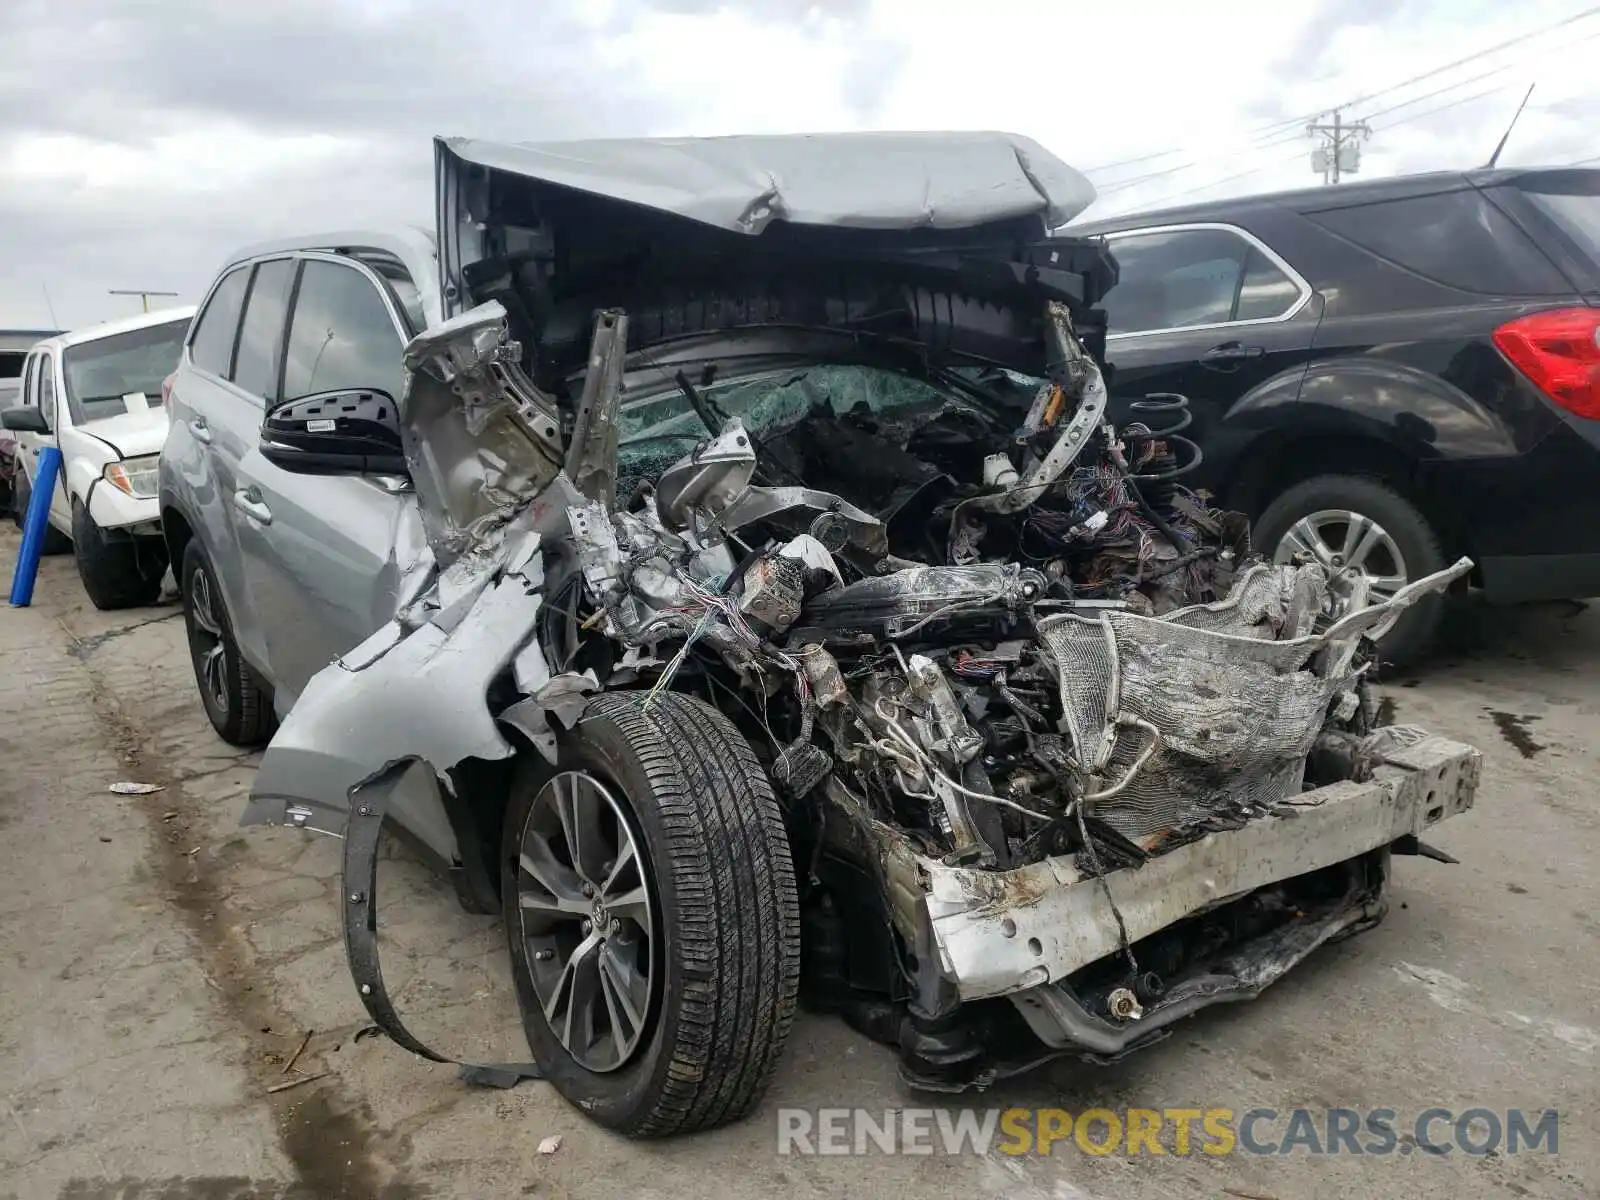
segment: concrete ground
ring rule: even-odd
[[[976,1105],[1129,1108],[1395,1108],[1401,1131],[1425,1108],[1560,1110],[1558,1153],[1363,1156],[1092,1156],[1063,1141],[1051,1156],[801,1157],[776,1154],[779,1107],[897,1108],[929,1103],[901,1089],[893,1055],[831,1019],[802,1017],[761,1112],[736,1128],[665,1143],[629,1143],[590,1126],[542,1083],[503,1092],[473,1089],[379,1037],[367,1037],[336,926],[338,843],[299,832],[235,828],[254,764],[213,736],[196,697],[176,608],[95,612],[65,557],[46,559],[33,606],[0,617],[0,1197],[151,1200],[156,1197],[701,1197],[715,1195],[1122,1198],[1143,1197],[1575,1197],[1600,1195],[1600,896],[1595,788],[1600,741],[1600,612],[1569,604],[1500,612],[1464,605],[1437,662],[1384,690],[1396,717],[1481,746],[1488,757],[1476,810],[1439,828],[1433,840],[1462,864],[1398,858],[1391,916],[1375,931],[1323,951],[1255,1003],[1203,1013],[1165,1042],[1110,1069],[1061,1065],[971,1099]],[[458,1053],[504,1060],[523,1056],[498,920],[462,915],[443,885],[398,855],[381,878],[386,977],[421,1037]],[[141,797],[107,792],[119,779],[162,785]],[[0,534],[0,579],[9,580],[17,541]]]

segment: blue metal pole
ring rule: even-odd
[[[9,603],[16,608],[29,606],[48,528],[48,513],[63,458],[58,448],[48,445],[40,450],[24,523],[23,538],[14,572]]]

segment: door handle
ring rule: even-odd
[[[1205,365],[1236,364],[1243,361],[1260,358],[1265,354],[1262,346],[1247,345],[1234,341],[1215,346],[1200,355],[1199,361]]]
[[[190,420],[188,424],[191,434],[197,441],[208,445],[212,443],[213,437],[205,421],[198,417]]]
[[[262,500],[260,491],[254,485],[246,488],[235,491],[233,495],[233,505],[238,510],[262,525],[270,525],[272,521],[271,511]]]

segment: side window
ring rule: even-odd
[[[40,355],[36,361],[35,367],[38,380],[38,401],[40,409],[52,432],[56,429],[56,406],[54,368],[53,359],[48,355]]]
[[[292,317],[284,371],[283,398],[290,399],[346,388],[382,389],[398,399],[403,387],[402,341],[386,304],[374,284],[357,269],[319,260],[305,261]]]
[[[268,400],[277,398],[284,330],[296,262],[292,259],[277,259],[260,263],[256,268],[241,322],[232,380],[242,389]]]
[[[1494,295],[1553,295],[1571,292],[1571,287],[1531,240],[1476,189],[1468,189],[1307,213],[1310,219],[1337,236],[1423,278],[1458,291]]]
[[[30,406],[37,404],[36,384],[37,366],[37,356],[30,354],[25,361],[21,390],[21,403]]]
[[[1297,284],[1251,243],[1228,229],[1190,229],[1125,235],[1112,239],[1111,246],[1119,265],[1119,282],[1103,300],[1111,335],[1277,317],[1289,312],[1300,297]]]
[[[1299,286],[1257,248],[1252,246],[1246,261],[1234,318],[1240,320],[1272,319],[1289,311],[1300,298]]]
[[[190,342],[190,356],[197,367],[225,378],[230,374],[240,314],[251,267],[243,266],[230,271],[218,285],[195,323]]]

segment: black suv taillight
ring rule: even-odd
[[[1502,353],[1556,404],[1580,417],[1600,420],[1600,308],[1569,308],[1531,314],[1498,327],[1492,338]]]

